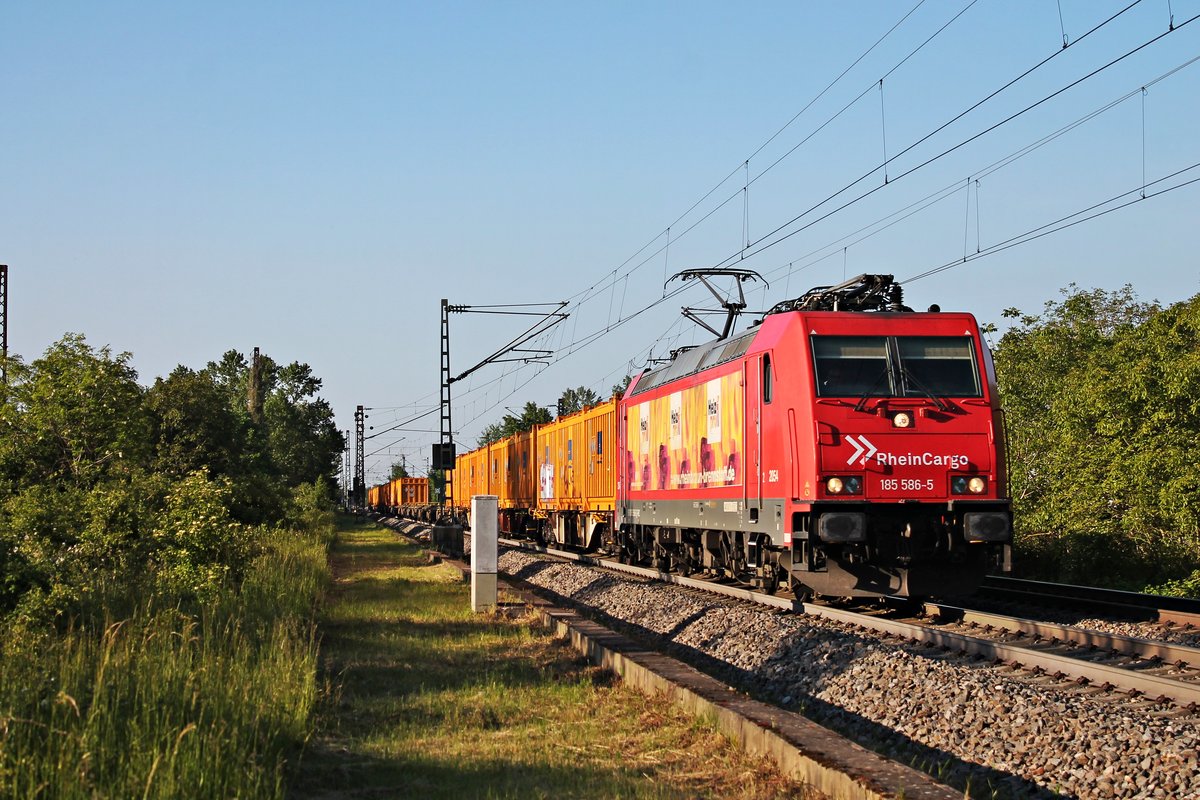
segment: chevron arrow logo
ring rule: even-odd
[[[854,452],[847,461],[847,465],[853,464],[857,461],[860,465],[865,463],[868,460],[877,452],[877,448],[864,436],[859,436],[857,439],[853,436],[847,436],[846,441],[854,448]]]

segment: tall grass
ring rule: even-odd
[[[286,765],[309,735],[316,694],[316,641],[313,612],[328,580],[325,536],[290,532],[267,533],[241,587],[227,589],[202,609],[188,612],[152,599],[126,620],[112,621],[98,629],[80,628],[33,641],[14,631],[0,636],[0,796],[28,798],[270,798],[283,796]]]

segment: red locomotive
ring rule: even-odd
[[[785,578],[800,595],[852,596],[944,594],[971,590],[988,569],[1006,568],[1012,532],[1002,422],[991,359],[974,317],[966,313],[913,312],[901,302],[900,287],[887,276],[862,276],[837,286],[814,289],[801,298],[777,305],[750,331],[686,351],[665,366],[636,378],[618,405],[620,446],[625,456],[618,482],[614,546],[630,560],[656,559],[662,568],[726,573],[772,590]]]
[[[1012,529],[1002,420],[991,357],[974,318],[967,313],[914,312],[903,305],[900,286],[887,275],[866,275],[778,305],[750,330],[678,353],[669,364],[637,376],[623,396],[458,457],[454,478],[464,515],[470,494],[499,495],[502,531],[536,536],[547,543],[608,552],[630,562],[656,565],[661,569],[732,577],[772,592],[785,583],[799,596],[922,596],[972,591],[986,572],[1008,567]]]

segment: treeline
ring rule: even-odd
[[[234,350],[198,371],[182,366],[147,388],[140,385],[128,354],[90,346],[81,335],[69,334],[30,363],[9,359],[7,386],[0,388],[0,617],[26,624],[65,621],[86,614],[120,614],[119,608],[157,591],[185,600],[201,599],[238,578],[252,555],[257,527],[287,523],[318,507],[332,491],[331,480],[344,443],[328,404],[316,396],[322,384],[303,363],[279,365],[266,356],[256,366]]]
[[[333,532],[330,479],[343,445],[329,405],[315,395],[322,384],[304,364],[279,365],[265,357],[253,364],[233,350],[198,371],[181,366],[146,389],[139,384],[128,355],[91,347],[82,336],[68,335],[31,363],[8,362],[8,385],[0,388],[0,797],[280,798],[285,794],[293,765],[312,732],[312,711],[318,698],[315,614],[330,579],[326,551]]]
[[[504,415],[500,421],[486,426],[477,439],[476,446],[481,447],[531,429],[535,425],[549,423],[556,418],[572,414],[598,404],[604,399],[596,391],[584,386],[566,388],[557,401],[553,415],[548,407],[540,406],[533,401],[526,402],[521,411]],[[613,385],[610,396],[623,394],[631,381],[631,376],[626,376],[621,382]]]
[[[995,348],[997,374],[1007,418],[1011,491],[1014,499],[1018,568],[1021,574],[1046,579],[1200,595],[1200,295],[1165,308],[1139,301],[1130,287],[1111,292],[1070,287],[1035,316],[1010,309],[1004,314],[1014,322]]]

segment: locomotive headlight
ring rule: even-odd
[[[902,411],[895,414],[892,419],[894,427],[899,428],[907,428],[911,427],[913,421],[910,413]]]
[[[826,492],[831,495],[839,495],[843,494],[852,495],[861,495],[863,488],[863,482],[861,477],[857,476],[846,476],[844,477],[829,477],[825,479]]]
[[[969,494],[984,494],[987,490],[987,481],[986,477],[980,476],[972,476],[956,475],[951,480],[951,488],[952,494],[960,495]]]

